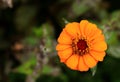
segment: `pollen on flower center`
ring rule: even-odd
[[[79,55],[83,55],[87,53],[88,53],[89,49],[87,42],[85,39],[77,39],[73,41],[73,49],[74,53]]]

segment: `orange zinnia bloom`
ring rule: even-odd
[[[86,20],[83,20],[79,23],[75,22],[71,23],[68,23],[63,30],[60,35],[58,39],[58,43],[56,47],[57,52],[58,50],[58,55],[60,59],[60,61],[64,63],[70,68],[74,70],[84,71],[88,71],[90,69],[88,68],[93,68],[98,62],[99,61],[103,61],[103,59],[105,55],[105,50],[107,49],[107,45],[105,41],[104,36],[102,33],[102,31],[98,28],[97,27],[95,24],[91,23]]]

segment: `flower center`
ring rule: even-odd
[[[73,40],[73,51],[74,53],[79,55],[83,55],[89,52],[89,48],[86,40],[84,39],[77,39]]]
[[[81,41],[80,39],[77,43],[77,46],[78,50],[84,51],[88,46],[87,45],[86,41],[81,39]]]

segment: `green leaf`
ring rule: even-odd
[[[116,11],[111,14],[111,20],[114,21],[119,20],[120,18],[120,10],[118,11]]]
[[[109,56],[112,56],[116,58],[120,58],[120,45],[111,45],[113,46],[109,46],[109,48],[107,52],[111,55]]]
[[[114,31],[110,31],[112,32],[107,32],[106,31],[105,36],[107,39],[106,39],[108,44],[110,45],[114,45],[120,42],[118,40],[117,33]]]
[[[42,70],[42,74],[50,74],[52,71],[52,67],[48,66],[49,65],[44,65],[43,69]]]
[[[15,71],[20,72],[18,73],[28,74],[26,75],[32,74],[35,66],[37,62],[36,57],[31,57],[31,59],[23,63],[22,65],[15,69]]]
[[[37,39],[31,36],[27,37],[26,37],[23,42],[26,44],[33,45],[37,44]]]
[[[39,27],[39,28],[34,27],[36,28],[33,28],[33,32],[36,37],[40,37],[43,36],[43,28]]]
[[[66,75],[64,74],[60,74],[59,77],[61,78],[62,82],[68,82],[68,79]]]
[[[97,64],[96,66],[90,69],[92,73],[92,76],[94,76],[96,72],[97,68]]]
[[[75,1],[72,6],[72,9],[74,13],[78,16],[86,12],[90,7],[87,6],[84,2],[84,1],[80,3],[79,3],[76,1]]]
[[[68,24],[70,22],[64,18],[63,17],[64,24]]]

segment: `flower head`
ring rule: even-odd
[[[83,20],[79,23],[75,22],[71,23],[68,23],[63,30],[60,35],[58,39],[58,43],[56,47],[57,52],[58,50],[58,55],[60,59],[60,61],[64,63],[70,68],[74,70],[84,71],[88,71],[90,67],[91,68],[94,67],[98,62],[99,61],[103,61],[103,59],[105,55],[105,50],[107,49],[107,45],[105,41],[104,36],[102,33],[102,32],[95,24],[91,23],[86,20]]]

